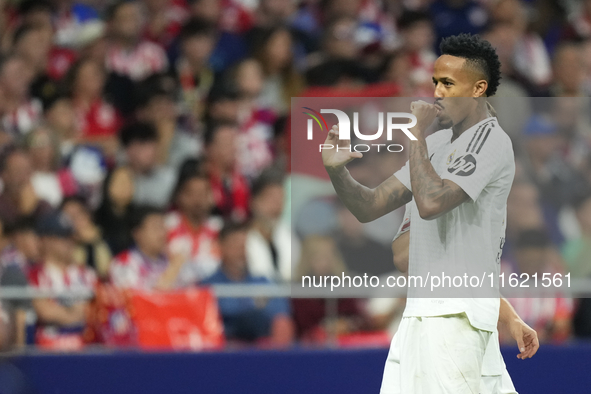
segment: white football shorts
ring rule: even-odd
[[[476,329],[471,326],[466,315],[462,314],[436,317],[406,317],[402,319],[399,329],[392,340],[385,366],[380,394],[517,394],[510,379],[500,353],[497,334]]]

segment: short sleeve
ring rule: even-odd
[[[408,202],[405,207],[405,211],[402,223],[400,225],[398,231],[395,236],[393,240],[394,241],[400,237],[403,234],[409,231],[410,229],[411,204],[412,202]]]
[[[504,168],[509,168],[509,161],[513,159],[512,145],[508,137],[496,122],[496,121],[485,123],[478,128],[465,147],[442,172],[441,178],[451,180],[464,190],[475,202],[486,186],[495,180]]]
[[[451,137],[451,130],[445,129],[432,134],[426,138],[427,149],[430,154],[430,161],[433,156],[430,152],[435,152],[438,147],[442,142]],[[412,191],[410,172],[409,161],[407,160],[405,164],[401,169],[394,173],[394,175],[408,190]]]
[[[407,189],[412,191],[410,178],[409,161],[407,160],[405,164],[401,169],[394,173],[394,175]]]

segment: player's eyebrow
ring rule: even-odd
[[[449,82],[451,83],[456,82],[451,78],[447,77],[443,77],[439,78],[439,80],[433,76],[432,78],[433,82],[433,83],[437,83],[439,81],[443,83]]]

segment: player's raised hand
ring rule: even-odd
[[[417,123],[415,127],[411,128],[411,132],[418,137],[418,134],[423,132],[432,124],[439,112],[439,109],[434,105],[421,100],[411,102],[411,112],[417,119]]]
[[[520,353],[516,356],[521,360],[533,357],[539,348],[539,340],[536,332],[524,322],[520,319],[514,319],[509,326],[510,335],[516,340]]]
[[[341,168],[354,159],[363,157],[362,153],[353,151],[351,151],[351,142],[349,139],[345,140],[339,138],[339,134],[338,126],[334,125],[329,131],[326,139],[322,148],[322,158],[324,166],[328,170]]]

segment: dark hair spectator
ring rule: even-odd
[[[104,240],[99,227],[93,221],[92,213],[88,207],[85,199],[78,196],[72,196],[64,199],[61,206],[61,210],[70,220],[74,229],[74,233],[73,238],[75,245],[73,258],[78,265],[91,267],[101,279],[106,279],[108,274],[108,270],[112,255],[108,245]]]
[[[0,196],[0,218],[4,223],[9,224],[13,223],[20,219],[31,216],[39,217],[51,211],[51,206],[46,202],[40,199],[35,190],[31,181],[32,171],[33,170],[30,156],[24,151],[15,147],[8,147],[2,154],[0,161],[0,174],[3,184],[3,190]]]
[[[118,149],[117,132],[123,123],[123,119],[114,106],[103,97],[107,75],[104,65],[90,58],[86,58],[78,61],[72,66],[65,77],[64,87],[71,99],[76,116],[77,124],[77,132],[81,134],[82,142],[99,146],[107,157],[114,158]]]
[[[102,231],[103,236],[114,256],[118,254],[132,245],[131,230],[131,218],[134,208],[133,202],[132,202],[135,189],[132,170],[129,167],[121,166],[110,171],[103,183],[102,197],[102,201],[94,215],[95,221]]]
[[[154,142],[158,140],[158,136],[155,128],[152,124],[144,122],[135,122],[129,124],[125,126],[120,130],[119,135],[120,140],[123,147],[127,148],[134,143]]]
[[[142,22],[142,4],[138,1],[118,1],[107,8],[105,16],[108,26],[108,45],[106,57],[107,69],[117,74],[123,75],[134,81],[139,81],[155,73],[165,71],[169,64],[163,48],[159,45],[142,38],[143,27]]]
[[[239,171],[236,164],[236,154],[240,148],[238,144],[238,128],[230,123],[224,122],[212,124],[209,126],[204,139],[206,148],[205,167],[212,187],[216,208],[216,212],[226,219],[243,220],[249,216],[249,184]]]

